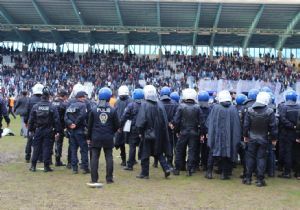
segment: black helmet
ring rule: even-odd
[[[49,97],[51,94],[51,92],[49,88],[48,87],[44,87],[42,91],[42,95],[45,96]]]

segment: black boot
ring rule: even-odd
[[[55,166],[59,167],[62,166],[66,166],[60,159],[60,157],[56,157],[56,161]]]
[[[36,164],[32,164],[29,170],[32,172],[36,172]]]
[[[71,169],[72,168],[71,163],[68,163],[66,166],[67,169]]]
[[[179,170],[175,168],[173,171],[173,175],[177,176],[180,175],[180,171]]]
[[[121,163],[122,164],[120,165],[125,167],[126,165],[126,161],[122,161]]]
[[[52,169],[51,169],[49,165],[45,165],[47,166],[44,166],[44,172],[52,172],[54,170]]]
[[[129,171],[133,171],[133,167],[127,166],[122,169]]]
[[[211,170],[207,170],[206,173],[205,178],[210,179],[214,178],[212,176],[212,171]]]
[[[228,174],[224,173],[222,173],[220,179],[223,180],[229,180],[230,178],[230,176]]]
[[[251,185],[251,179],[247,178],[243,178],[243,179],[242,183],[246,185]]]
[[[259,187],[261,187],[266,186],[266,182],[263,180],[257,180],[256,186]]]
[[[168,168],[164,173],[166,179],[167,178],[170,176],[171,172]]]

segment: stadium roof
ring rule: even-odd
[[[0,0],[0,41],[20,41],[28,43],[37,41],[42,42],[53,42],[57,43],[72,42],[80,43],[127,44],[179,45],[239,46],[244,47],[273,47],[278,49],[283,47],[300,48],[300,5],[299,0],[248,0],[176,0],[74,0]]]

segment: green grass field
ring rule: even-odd
[[[177,177],[171,176],[171,179],[166,180],[161,169],[150,168],[150,180],[139,180],[134,177],[140,172],[140,166],[136,166],[133,172],[123,171],[120,165],[119,151],[114,152],[114,177],[115,183],[110,185],[105,185],[100,189],[90,189],[85,184],[90,181],[90,175],[82,175],[84,174],[73,175],[70,170],[63,167],[54,167],[54,172],[45,174],[42,170],[35,173],[29,171],[29,164],[24,162],[24,148],[26,140],[19,136],[20,120],[13,120],[11,124],[11,129],[18,135],[14,137],[7,137],[0,139],[0,209],[6,210],[11,209],[64,209],[157,209],[300,209],[300,182],[294,179],[290,180],[274,179],[266,179],[268,186],[264,188],[258,188],[254,185],[248,186],[243,185],[238,177],[240,173],[240,168],[235,170],[233,178],[228,181],[221,181],[217,175],[214,175],[215,179],[211,180],[205,179],[202,171],[197,173],[192,177],[186,177],[184,173]],[[100,169],[100,181],[105,181],[105,166],[103,158],[101,156]],[[66,146],[64,149],[64,162],[66,162]]]

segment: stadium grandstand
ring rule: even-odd
[[[281,1],[277,0],[247,0],[243,1],[233,0],[210,1],[206,0],[159,0],[65,0],[0,0],[0,39],[4,47],[12,47],[24,52],[31,51],[35,48],[46,48],[61,52],[73,51],[77,53],[81,53],[96,49],[110,50],[115,49],[121,52],[131,51],[137,54],[157,55],[166,51],[179,51],[189,55],[204,53],[208,55],[216,55],[216,52],[231,52],[236,51],[256,58],[261,54],[270,53],[277,57],[278,53],[289,59],[292,53],[294,58],[300,58],[300,5],[298,0]]]
[[[159,87],[165,85],[169,85],[180,91],[184,86],[199,87],[199,79],[260,80],[267,82],[280,82],[285,87],[295,85],[300,76],[298,72],[300,55],[300,5],[298,1],[291,0],[284,2],[276,0],[247,0],[243,1],[233,0],[210,1],[206,0],[146,0],[0,0],[0,45],[1,80],[2,92],[9,93],[13,92],[18,93],[24,89],[29,90],[35,82],[39,81],[54,88],[54,93],[61,85],[70,90],[77,81],[92,83],[95,87],[109,86],[114,89],[124,83],[132,89],[138,85],[149,83],[155,84]]]

